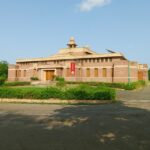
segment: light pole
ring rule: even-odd
[[[130,64],[130,61],[128,59],[128,82],[129,86],[131,82],[130,76],[131,76]]]

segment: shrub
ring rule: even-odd
[[[80,85],[80,86],[72,88],[69,89],[65,91],[65,98],[69,99],[84,100],[114,100],[116,95],[116,94],[115,90],[110,88],[104,87],[94,87],[87,85]]]
[[[5,81],[4,86],[24,86],[32,84],[29,82],[21,82],[17,81],[15,82],[6,82]]]
[[[33,81],[37,81],[40,80],[36,77],[31,77],[30,80]]]
[[[112,88],[93,87],[85,85],[80,85],[80,86],[73,88],[63,90],[55,87],[41,88],[20,88],[12,88],[6,87],[0,88],[0,98],[17,98],[24,99],[22,98],[29,99],[45,99],[54,98],[65,99],[72,100],[70,99],[81,100],[114,100],[115,98],[115,90],[111,89]]]
[[[3,98],[17,98],[24,99],[22,98],[29,99],[42,99],[57,98],[59,97],[61,92],[60,90],[56,88],[51,88],[53,87],[49,88],[9,88],[3,87],[5,88],[0,88],[0,97]]]
[[[4,77],[6,81],[8,74],[8,63],[5,61],[0,61],[0,77]]]
[[[66,82],[64,78],[62,77],[58,77],[58,75],[55,79],[56,82],[57,80],[56,86],[60,87],[64,87],[66,84]]]
[[[1,76],[0,77],[0,85],[3,85],[6,79],[5,77]]]

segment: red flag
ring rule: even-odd
[[[72,62],[71,64],[70,71],[72,75],[75,75],[75,72],[76,64]]]

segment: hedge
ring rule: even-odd
[[[65,90],[56,87],[40,88],[19,88],[1,87],[0,90],[0,98],[10,98],[29,99],[48,99],[52,98],[63,99],[73,100],[71,99],[80,100],[115,100],[116,94],[115,90],[110,88],[94,87],[89,86],[85,85],[80,85],[80,86],[73,88],[63,89]]]

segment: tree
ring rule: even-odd
[[[7,79],[8,75],[8,63],[5,61],[0,61],[0,84],[3,84],[6,79]]]
[[[150,81],[150,68],[148,71],[148,76]]]

